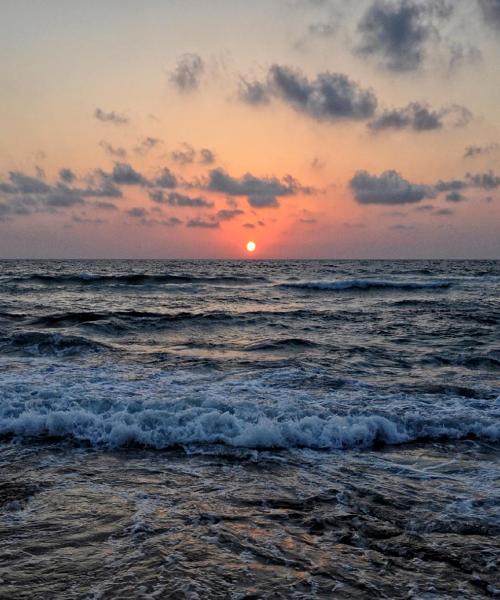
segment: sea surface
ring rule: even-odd
[[[500,596],[500,261],[33,261],[0,261],[0,599],[251,599],[378,598],[399,599],[484,598]]]

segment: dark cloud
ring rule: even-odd
[[[466,177],[470,185],[474,187],[485,189],[494,189],[500,187],[500,176],[497,176],[491,171],[485,173],[479,174],[473,174],[467,173]]]
[[[489,145],[481,146],[473,145],[466,147],[464,154],[464,158],[471,158],[482,155],[491,153],[497,151],[500,147],[499,143],[487,144]]]
[[[222,221],[226,221],[231,220],[239,216],[244,214],[244,211],[240,209],[220,209],[216,214],[216,216],[217,220]]]
[[[248,104],[256,106],[267,104],[271,98],[271,94],[266,83],[255,81],[250,82],[243,78],[241,78],[238,93],[240,100]]]
[[[412,183],[406,180],[397,172],[393,170],[383,172],[380,176],[371,175],[366,171],[358,171],[350,181],[350,186],[358,203],[363,204],[376,204],[389,205],[413,203],[419,202],[425,198],[432,197],[432,192],[428,186]]]
[[[246,223],[242,226],[249,229],[254,229],[255,227],[255,225],[251,223]]]
[[[113,111],[107,112],[104,111],[100,108],[96,108],[94,113],[94,117],[98,120],[102,122],[110,123],[116,125],[124,125],[129,123],[129,119],[123,115],[117,113]]]
[[[415,207],[414,211],[424,212],[428,212],[434,210],[434,206],[433,205],[425,204],[427,205],[422,205]]]
[[[88,187],[82,190],[83,195],[93,197],[118,198],[123,197],[122,191],[116,186],[112,179],[111,175],[101,170],[96,170],[88,181],[89,183]]]
[[[45,194],[51,191],[51,187],[45,182],[39,178],[26,175],[24,173],[17,171],[12,171],[8,173],[11,184],[10,189],[11,193],[30,194]],[[6,188],[2,189],[2,191],[8,191],[8,183]]]
[[[162,143],[160,139],[152,137],[146,137],[134,148],[134,152],[139,155],[143,156],[149,153],[153,149]]]
[[[415,229],[415,226],[410,224],[403,224],[399,223],[391,226],[391,229],[395,230],[406,231],[410,231]]]
[[[184,144],[183,149],[177,150],[170,153],[170,156],[172,160],[182,165],[191,164],[193,163],[195,159],[196,153],[195,149],[188,144]]]
[[[168,167],[163,168],[159,177],[154,181],[154,185],[163,188],[169,188],[169,189],[177,187],[177,180],[174,174],[170,170]]]
[[[442,128],[443,124],[441,116],[439,112],[430,109],[428,105],[413,102],[400,109],[387,110],[383,112],[376,118],[369,123],[370,130],[378,131],[389,128],[398,129],[404,129],[408,128],[417,131],[424,131],[438,129]]]
[[[148,212],[145,208],[141,207],[134,207],[126,211],[126,214],[131,217],[136,218],[143,218],[147,216]]]
[[[487,24],[492,27],[500,31],[500,0],[478,0],[479,5],[484,19]]]
[[[98,218],[94,219],[83,216],[76,215],[72,217],[72,221],[75,223],[80,224],[91,224],[95,225],[102,224],[106,223],[106,221],[102,219]]]
[[[455,213],[454,212],[454,211],[450,209],[446,208],[442,208],[434,211],[433,214],[439,216],[449,216]]]
[[[454,105],[436,110],[431,109],[427,104],[416,102],[412,102],[405,107],[397,109],[386,110],[369,123],[369,127],[374,131],[379,131],[387,129],[411,129],[418,132],[441,129],[448,124],[455,126],[463,126],[467,124],[472,116],[469,110],[464,107],[458,105]]]
[[[130,164],[127,163],[117,162],[114,167],[111,176],[112,180],[115,184],[122,185],[137,185],[144,186],[148,185],[146,178],[132,168]]]
[[[447,202],[459,203],[467,200],[467,197],[462,194],[461,193],[456,191],[452,191],[447,194],[445,198]]]
[[[185,54],[180,57],[174,70],[170,75],[170,82],[175,85],[180,92],[191,92],[196,90],[199,86],[200,80],[204,72],[204,63],[201,57],[196,54]]]
[[[375,0],[368,9],[358,25],[360,40],[356,50],[361,56],[372,56],[378,59],[385,68],[395,71],[412,71],[421,67],[426,55],[426,44],[438,34],[432,18],[442,19],[447,13],[444,2],[419,2],[412,0],[400,0],[388,2],[383,0]]]
[[[299,221],[304,224],[316,224],[317,222],[318,221],[314,218],[303,218],[299,219]]]
[[[96,207],[96,208],[104,210],[118,210],[118,208],[115,204],[111,202],[101,201],[97,201],[92,204]]]
[[[124,148],[120,147],[115,147],[103,140],[99,141],[99,146],[109,155],[116,158],[124,158],[127,156],[127,152]]]
[[[434,189],[438,192],[449,192],[462,190],[467,187],[467,183],[462,180],[440,180],[435,184]]]
[[[192,219],[187,222],[186,227],[191,228],[204,228],[213,229],[221,227],[218,221],[207,221],[200,219]]]
[[[297,70],[286,66],[273,65],[269,70],[268,84],[273,94],[286,102],[296,109],[317,120],[328,120],[351,119],[356,120],[369,118],[373,115],[377,105],[377,99],[371,90],[362,88],[343,74],[326,72],[321,73],[313,80],[309,80]]]
[[[67,168],[61,168],[59,171],[59,176],[60,180],[66,183],[71,183],[76,179],[75,175],[71,169]]]
[[[318,121],[332,121],[345,119],[360,120],[372,117],[378,104],[375,94],[369,89],[365,89],[344,74],[327,72],[319,73],[315,79],[310,80],[297,69],[291,67],[274,64],[270,68],[265,83],[255,82],[251,84],[244,82],[239,94],[241,99],[250,104],[256,105],[266,103],[271,96],[280,99],[299,111]]]
[[[278,200],[275,195],[269,194],[253,194],[248,196],[248,204],[254,208],[278,208],[280,205]]]
[[[236,178],[231,176],[221,169],[214,169],[209,172],[208,182],[206,186],[208,190],[235,196],[285,196],[292,195],[300,191],[306,191],[307,188],[302,188],[298,182],[290,176],[287,176],[281,180],[274,177],[268,178],[258,178],[249,173],[240,178]]]
[[[167,194],[160,190],[156,190],[151,192],[150,193],[150,197],[154,202],[171,206],[182,207],[210,208],[214,206],[214,203],[201,197],[192,197],[176,192],[171,192]]]
[[[200,162],[201,164],[210,165],[214,163],[216,158],[215,153],[211,150],[207,148],[202,148],[199,153],[200,155]]]

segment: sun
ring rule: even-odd
[[[253,253],[256,249],[256,243],[253,241],[248,241],[246,245],[246,248],[248,252]]]

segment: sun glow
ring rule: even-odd
[[[246,248],[248,252],[253,253],[256,249],[256,243],[253,241],[248,241],[246,245]]]

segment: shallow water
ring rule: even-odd
[[[500,594],[498,575],[500,519],[499,483],[500,397],[500,263],[496,261],[5,261],[0,264],[0,597],[11,598],[457,598],[484,598]]]

